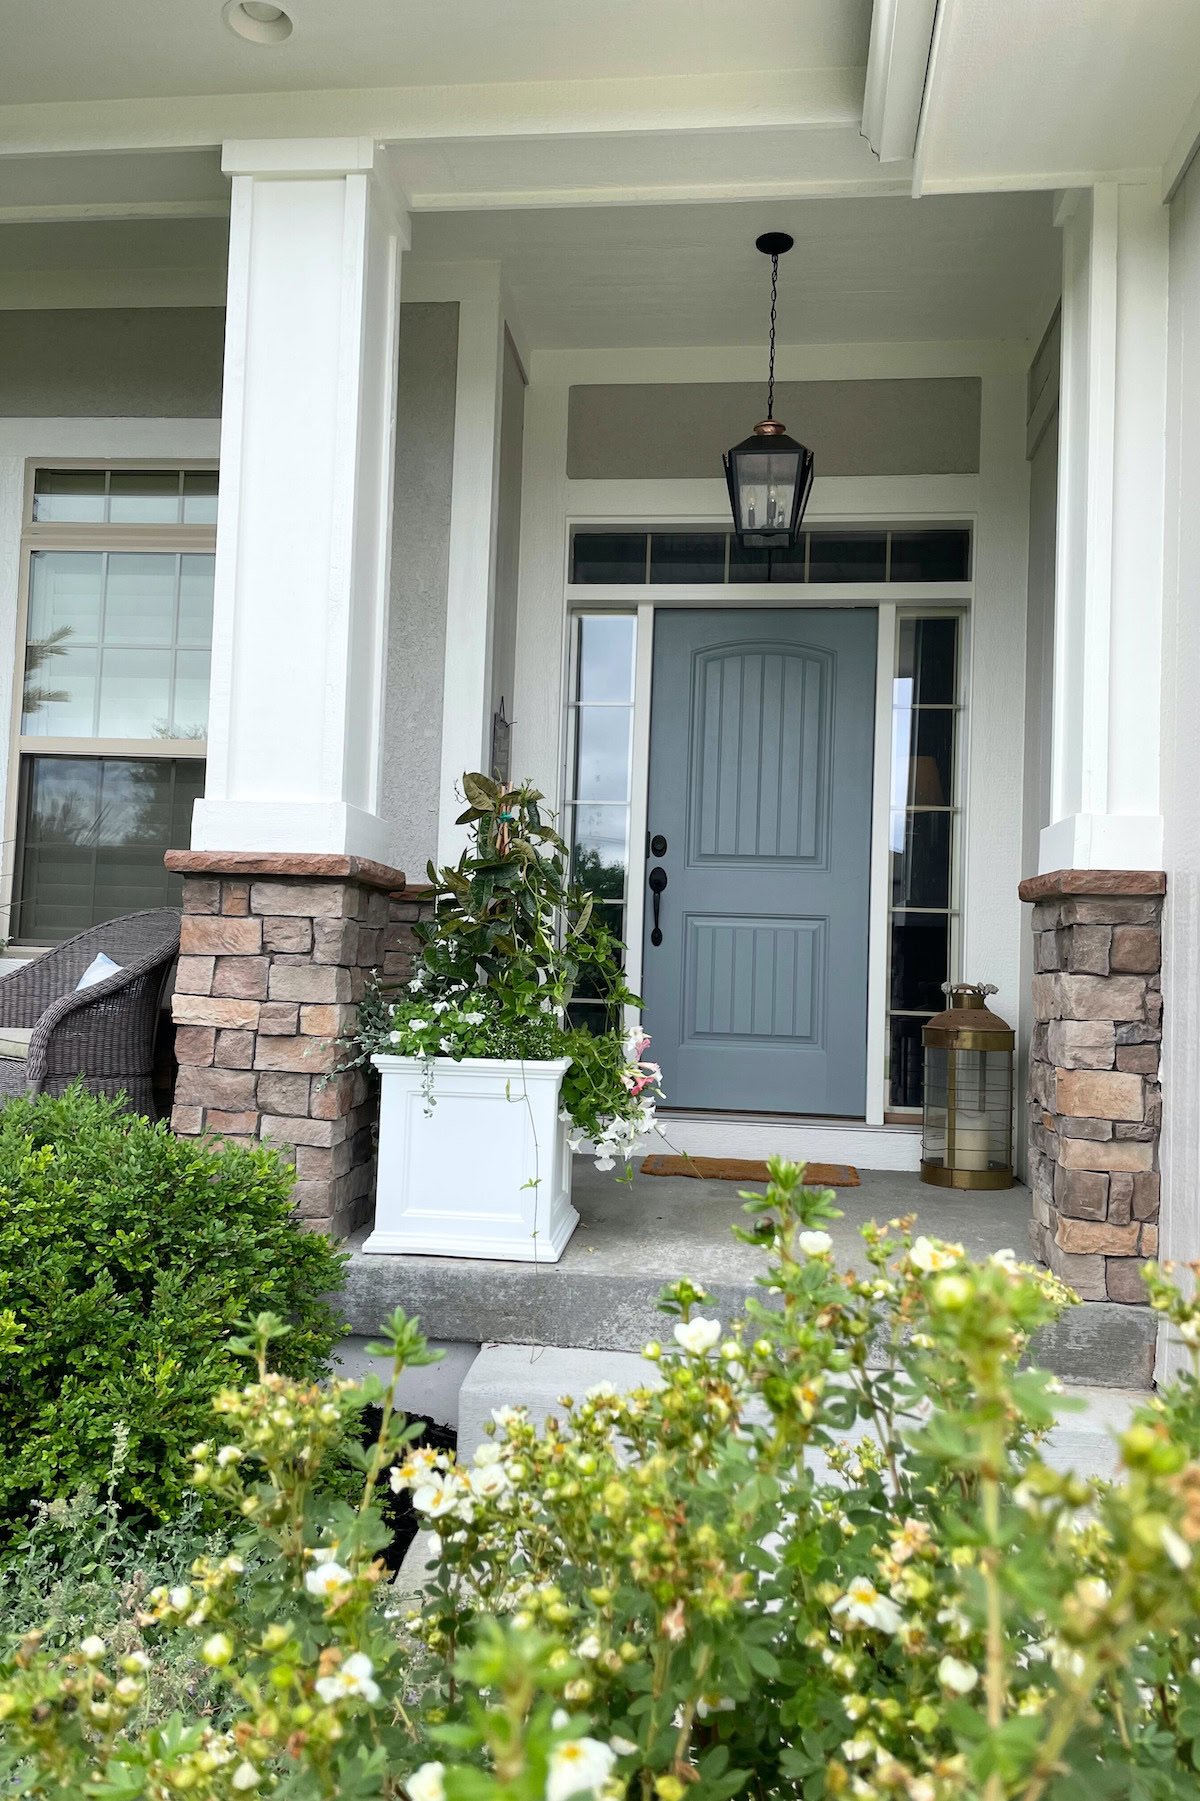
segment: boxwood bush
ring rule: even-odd
[[[0,1541],[29,1517],[32,1504],[105,1484],[119,1428],[123,1442],[117,1498],[122,1509],[169,1518],[188,1484],[190,1447],[209,1428],[211,1394],[244,1375],[244,1364],[230,1347],[239,1323],[269,1307],[292,1324],[279,1352],[289,1374],[305,1380],[322,1374],[340,1326],[323,1297],[339,1283],[344,1260],[325,1237],[302,1231],[290,1212],[291,1169],[272,1151],[190,1141],[77,1087],[61,1097],[10,1100],[0,1112],[0,1320],[9,1319],[0,1341]]]

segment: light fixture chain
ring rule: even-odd
[[[777,290],[779,258],[777,254],[773,254],[771,260],[771,299],[770,312],[768,397],[767,418],[774,420],[775,360],[776,338]]]

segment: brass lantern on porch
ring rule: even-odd
[[[987,997],[997,991],[991,984],[943,984],[951,1006],[928,1021],[923,1032],[925,1063],[921,1179],[931,1184],[965,1190],[1002,1189],[1013,1184],[1012,1147],[1014,1032],[986,1006]]]
[[[794,240],[788,233],[765,233],[756,240],[756,248],[771,259],[771,290],[767,416],[756,424],[751,435],[727,451],[723,458],[735,530],[741,545],[754,549],[781,549],[795,544],[812,487],[814,463],[812,450],[787,435],[784,425],[774,418],[777,287],[779,257],[793,247]]]

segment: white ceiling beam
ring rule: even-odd
[[[631,131],[738,130],[780,126],[859,126],[863,69],[838,68],[704,75],[201,96],[0,106],[0,156],[124,149],[153,149],[209,146],[233,137],[366,136],[392,143],[433,139],[606,134]]]
[[[863,106],[862,129],[872,149],[883,163],[912,159],[917,138],[938,0],[874,0]]]

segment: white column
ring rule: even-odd
[[[1155,186],[1109,183],[1067,197],[1058,208],[1064,243],[1060,465],[1056,578],[1051,824],[1041,833],[1039,868],[1160,868],[1163,836],[1159,788],[1160,664],[1163,588],[1168,218]]]
[[[369,139],[235,141],[224,146],[223,167],[233,178],[206,798],[194,809],[194,849],[355,854],[390,861],[390,828],[377,814],[391,519],[400,251],[407,243],[405,215],[393,203]]]
[[[464,805],[459,788],[464,771],[491,771],[491,653],[496,567],[496,540],[505,323],[499,264],[466,266],[453,272],[459,310],[452,492],[450,513],[437,859],[439,865],[456,862],[467,841],[466,829],[454,824]]]

